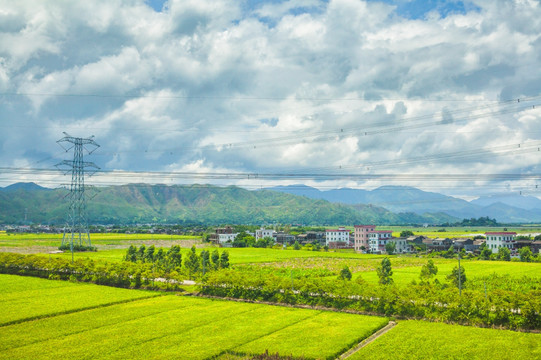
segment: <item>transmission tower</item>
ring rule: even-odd
[[[91,246],[91,242],[88,228],[86,212],[85,181],[85,168],[91,168],[100,169],[95,163],[83,161],[83,152],[86,151],[89,155],[100,146],[93,140],[94,136],[87,138],[79,138],[71,136],[64,131],[64,137],[56,142],[67,152],[73,149],[74,155],[72,160],[65,160],[55,166],[59,168],[67,168],[66,174],[71,171],[71,183],[69,186],[69,192],[67,196],[69,199],[69,207],[66,219],[67,223],[63,234],[62,245],[69,245],[71,250],[73,251],[74,242],[81,246]],[[93,175],[88,173],[86,175]]]

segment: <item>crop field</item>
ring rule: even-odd
[[[156,293],[140,291],[135,291],[83,284],[58,281],[50,281],[37,278],[0,274],[0,298],[2,305],[2,312],[0,312],[0,326],[7,324],[64,313],[129,301],[136,299],[156,296]]]
[[[177,235],[145,234],[128,234],[106,233],[91,233],[91,238],[92,244],[97,246],[114,245],[123,245],[128,246],[132,243],[142,243],[146,241],[174,242],[190,240],[200,240],[200,237],[195,236]],[[1,230],[0,235],[0,247],[32,247],[36,246],[47,247],[59,247],[63,234],[55,234],[43,233],[39,234],[29,233],[7,233]]]
[[[470,236],[479,234],[484,235],[485,232],[510,231],[515,232],[520,235],[538,234],[541,233],[541,226],[528,226],[502,227],[438,227],[440,228],[432,227],[424,228],[420,227],[384,226],[378,226],[379,230],[393,230],[393,236],[398,237],[403,230],[410,230],[416,235],[422,235],[431,238],[443,237],[454,238]]]
[[[60,358],[65,359],[98,358],[124,359],[144,356],[146,358],[179,358],[202,359],[217,356],[225,353],[258,354],[267,350],[271,353],[309,358],[332,358],[387,324],[387,318],[330,312],[167,295],[135,300],[141,294],[154,295],[153,293],[15,276],[2,275],[2,293],[0,301],[5,304],[26,297],[22,307],[4,309],[3,326],[0,326],[0,359],[39,359]],[[59,302],[72,303],[72,312],[58,314]],[[120,299],[126,299],[128,293],[133,293],[132,301],[113,304]],[[87,307],[94,302],[100,303],[98,307]]]
[[[479,328],[411,320],[412,321],[399,321],[395,327],[359,351],[349,358],[353,360],[368,359],[485,359],[497,360],[501,359],[528,360],[541,358],[541,334],[531,333],[523,333],[506,330]]]

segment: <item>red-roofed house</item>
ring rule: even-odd
[[[493,253],[497,253],[500,247],[505,247],[511,250],[512,252],[516,250],[516,243],[515,238],[517,234],[516,232],[485,232],[486,240],[486,244]]]

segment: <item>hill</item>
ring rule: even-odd
[[[88,218],[91,223],[113,224],[118,223],[149,223],[210,224],[234,223],[241,224],[285,223],[297,223],[309,225],[349,225],[365,223],[390,224],[429,223],[434,224],[459,220],[444,214],[434,214],[394,213],[381,207],[370,205],[352,205],[337,203],[269,190],[251,191],[234,186],[222,187],[207,185],[166,186],[162,185],[133,184],[129,185],[102,187],[88,205]],[[21,223],[26,208],[28,220],[37,223],[63,224],[68,204],[64,198],[66,191],[58,189],[47,191],[42,191],[29,187],[21,187],[9,192],[0,191],[0,223]]]

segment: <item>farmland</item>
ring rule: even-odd
[[[142,299],[90,308],[79,305],[70,313],[56,314],[58,300],[73,298],[73,286],[78,287],[77,303],[87,304],[94,298],[116,299],[125,297],[124,292],[143,293],[138,291],[115,289],[82,284],[71,284],[64,282],[0,275],[4,291],[0,298],[4,304],[16,303],[17,294],[24,296],[25,291],[36,291],[34,296],[28,298],[29,305],[19,312],[27,312],[30,307],[35,307],[37,313],[48,316],[29,321],[15,317],[4,319],[4,325],[0,327],[0,359],[53,358],[73,359],[86,358],[104,358],[121,359],[137,357],[144,353],[146,358],[181,358],[202,359],[226,353],[257,354],[265,351],[307,358],[326,358],[336,356],[389,322],[386,318],[281,307],[169,295]],[[46,296],[52,300],[44,302],[39,291],[55,289]],[[5,325],[10,320],[20,320],[18,324]],[[86,287],[97,290],[86,291]],[[114,292],[121,292],[116,298]]]
[[[462,326],[411,320],[409,321],[399,321],[396,327],[380,337],[375,341],[353,355],[350,359],[356,360],[367,359],[478,359],[503,359],[524,360],[537,359],[541,358],[541,334],[519,333],[506,330],[500,330],[468,327]]]

